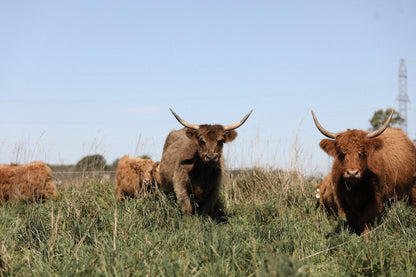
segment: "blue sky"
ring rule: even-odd
[[[331,161],[317,144],[323,137],[315,128],[310,113],[312,108],[326,129],[336,132],[350,128],[367,129],[374,110],[397,106],[399,59],[405,59],[408,72],[408,93],[410,100],[408,119],[410,138],[416,138],[416,2],[411,0],[401,1],[380,0],[358,1],[84,1],[7,1],[0,2],[0,163],[40,160],[55,164],[72,164],[89,154],[102,153],[109,163],[126,154],[134,156],[147,154],[156,160],[160,159],[164,140],[170,130],[181,127],[169,112],[169,106],[186,120],[197,124],[212,123],[229,124],[239,120],[252,108],[254,113],[239,130],[238,138],[224,148],[228,164],[234,166],[263,166],[284,167],[299,166],[310,172],[327,169]]]

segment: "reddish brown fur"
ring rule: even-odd
[[[189,215],[197,210],[205,214],[210,214],[216,212],[221,180],[222,176],[223,164],[222,152],[223,144],[234,140],[237,135],[237,131],[225,131],[222,125],[200,125],[199,130],[194,130],[187,128],[171,131],[166,139],[163,152],[160,166],[161,188],[166,192],[174,192],[181,206],[182,210],[185,215]]]
[[[33,162],[21,165],[16,164],[4,165],[0,165],[0,202],[8,200],[26,200],[35,201],[40,199],[57,198],[58,194],[57,190],[51,179],[51,170],[44,162],[39,161],[37,162]]]
[[[400,129],[391,128],[386,130],[381,135],[375,138],[366,138],[367,132],[359,130],[348,130],[337,135],[335,140],[323,139],[320,144],[321,148],[330,155],[335,157],[332,172],[336,195],[340,206],[345,213],[349,223],[353,230],[359,234],[367,229],[373,222],[375,218],[379,217],[384,208],[383,201],[401,199],[409,197],[413,205],[416,206],[415,198],[412,193],[416,169],[416,149],[414,144]]]
[[[151,189],[157,189],[159,182],[160,184],[159,169],[159,162],[154,162],[150,159],[132,158],[127,155],[120,159],[117,167],[116,176],[115,188],[118,199],[123,199],[126,197],[136,197],[140,194],[143,194]]]
[[[323,206],[328,214],[333,215],[344,214],[342,210],[339,207],[339,206],[335,193],[335,187],[333,183],[333,178],[331,174],[328,174],[321,183],[318,184],[315,188],[316,197],[319,204],[323,205]]]

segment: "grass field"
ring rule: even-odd
[[[416,211],[402,202],[394,203],[374,227],[369,240],[349,232],[343,219],[331,219],[320,209],[316,210],[313,189],[319,180],[306,178],[301,174],[262,169],[226,171],[221,195],[228,218],[227,223],[218,223],[205,216],[183,217],[174,197],[157,193],[149,194],[141,198],[122,202],[116,201],[113,180],[91,180],[78,183],[59,185],[59,200],[42,203],[4,203],[0,205],[0,275],[33,276],[88,276],[92,275],[107,276],[352,276],[370,276],[379,275],[416,276]]]

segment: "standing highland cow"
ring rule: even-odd
[[[182,211],[185,216],[197,211],[204,214],[213,215],[219,211],[218,204],[218,200],[223,168],[223,162],[222,151],[224,143],[232,141],[236,138],[237,134],[234,130],[241,126],[247,119],[251,113],[247,114],[240,122],[228,126],[216,125],[198,125],[189,123],[183,120],[171,110],[175,117],[185,128],[178,130],[171,131],[166,139],[161,160],[160,167],[161,187],[164,192],[174,192],[181,206]]]
[[[334,133],[327,131],[320,125],[312,111],[314,122],[320,132],[331,139],[325,139],[320,142],[320,147],[327,153],[335,158],[332,170],[332,182],[339,205],[345,214],[349,224],[356,234],[366,233],[375,218],[380,216],[384,208],[384,201],[408,198],[412,205],[416,207],[416,195],[412,195],[414,180],[414,175],[416,171],[416,148],[412,141],[399,128],[387,128],[393,114],[394,109],[385,124],[377,130],[370,133],[360,130],[348,130],[344,132]]]
[[[150,190],[158,189],[158,185],[160,184],[159,173],[159,162],[154,162],[149,159],[136,158],[132,158],[127,155],[121,158],[118,164],[116,174],[115,188],[118,199],[122,199],[126,197],[136,197],[140,194],[142,194]]]
[[[0,202],[10,200],[24,200],[35,201],[40,199],[57,198],[58,194],[55,186],[51,180],[51,170],[44,162],[39,161],[37,162],[33,162],[21,165],[16,164],[4,165],[0,165]]]

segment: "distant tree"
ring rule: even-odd
[[[102,170],[106,169],[106,161],[104,157],[101,155],[98,154],[94,155],[90,155],[83,158],[76,164],[76,169],[78,170],[87,171]]]
[[[151,159],[151,157],[149,155],[145,154],[141,156],[139,156],[139,158],[146,159]]]
[[[378,129],[379,128],[384,124],[391,113],[392,109],[393,108],[389,108],[384,111],[381,109],[376,111],[373,116],[369,121],[371,125],[371,126],[368,131],[373,131]],[[404,120],[396,110],[393,115],[392,119],[388,127],[392,127],[397,126],[404,122],[405,118]]]
[[[115,169],[115,167],[116,169],[120,160],[120,158],[116,158],[118,159],[115,159],[111,165],[111,167]]]
[[[114,160],[111,164],[107,165],[106,170],[115,171],[117,168],[118,164],[120,160],[120,158],[118,158]]]

